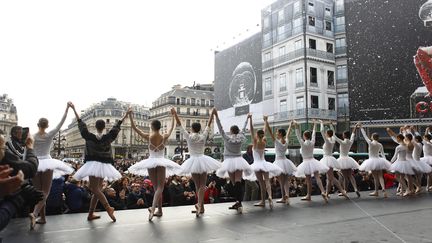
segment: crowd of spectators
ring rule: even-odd
[[[111,206],[117,210],[145,208],[150,207],[153,200],[154,191],[152,182],[147,178],[132,175],[127,173],[127,168],[136,161],[130,160],[120,160],[115,161],[115,167],[122,173],[123,177],[119,180],[110,183],[104,182],[103,190]],[[69,176],[53,179],[51,191],[47,201],[47,214],[75,213],[88,211],[91,194],[86,181],[78,181]],[[163,207],[169,206],[192,205],[196,203],[195,186],[191,178],[186,176],[173,176],[166,179],[165,188],[163,194]],[[209,174],[204,200],[206,204],[212,203],[227,202],[235,201],[231,195],[232,185],[229,180],[218,178],[213,174]],[[360,191],[374,190],[374,184],[371,176],[367,172],[354,171],[354,177],[357,182]],[[301,197],[306,195],[306,185],[303,179],[294,178],[291,180],[290,193],[290,197]],[[271,179],[273,198],[281,198],[280,186],[276,178]],[[390,174],[385,174],[386,187],[389,188],[395,186],[394,176]],[[259,200],[259,192],[253,193],[246,193],[245,200]],[[313,195],[320,195],[317,185],[313,179]],[[244,182],[247,189],[247,184],[256,183],[254,188],[259,189],[257,182]],[[335,171],[335,177],[343,180],[339,173]],[[72,164],[77,169],[81,164]],[[98,205],[98,210],[103,210],[102,205]],[[353,188],[348,188],[348,191],[353,191]]]

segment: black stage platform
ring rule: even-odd
[[[206,213],[202,218],[196,218],[191,212],[192,206],[172,207],[164,208],[164,217],[154,219],[152,223],[147,221],[148,214],[147,209],[141,210],[116,211],[117,222],[113,224],[105,212],[100,212],[101,219],[91,222],[86,222],[86,214],[73,214],[54,216],[50,216],[46,225],[37,225],[35,231],[28,231],[28,222],[26,218],[15,219],[0,235],[3,243],[16,242],[72,243],[123,242],[171,242],[175,243],[190,242],[216,243],[243,242],[251,243],[256,242],[348,242],[352,243],[363,242],[432,242],[432,193],[424,193],[413,198],[401,198],[394,196],[394,191],[389,191],[390,195],[388,199],[369,197],[367,192],[363,192],[361,199],[346,200],[333,194],[329,203],[326,206],[320,196],[314,196],[312,202],[304,202],[297,198],[292,198],[290,206],[275,203],[275,208],[271,211],[267,208],[254,207],[251,202],[244,203],[244,211],[243,215],[237,215],[235,211],[226,209],[230,204],[218,204],[206,205]]]

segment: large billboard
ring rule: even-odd
[[[429,23],[422,20],[419,11],[426,0],[345,0],[345,15],[347,46],[349,88],[350,120],[355,121],[401,119],[410,118],[412,106],[410,97],[420,87],[424,85],[414,63],[414,56],[420,47],[432,46],[432,28]]]
[[[227,129],[232,125],[243,125],[246,116],[249,112],[253,113],[255,117],[262,117],[262,102],[263,98],[262,89],[262,69],[261,52],[262,48],[261,33],[257,33],[249,38],[229,48],[215,54],[215,106],[219,113],[223,126]]]

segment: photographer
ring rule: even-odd
[[[42,199],[43,195],[42,192],[35,190],[34,187],[26,183],[22,184],[24,180],[34,176],[36,172],[38,164],[37,159],[32,152],[33,142],[31,138],[26,139],[27,153],[27,161],[21,159],[6,147],[5,139],[1,130],[0,131],[0,191],[0,230],[4,229],[8,224],[11,218],[15,215],[17,211],[22,209],[25,206],[33,206]]]

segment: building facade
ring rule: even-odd
[[[7,94],[3,94],[0,98],[0,129],[5,133],[5,137],[9,137],[11,128],[17,125],[18,121],[17,110],[11,98],[9,98]]]
[[[188,131],[191,127],[191,124],[195,122],[201,123],[202,129],[204,129],[208,122],[214,102],[213,84],[209,85],[208,84],[202,85],[197,84],[191,87],[183,87],[180,85],[176,85],[169,91],[163,94],[156,100],[152,104],[152,108],[150,109],[151,119],[153,120],[157,119],[162,123],[161,133],[167,132],[171,125],[172,121],[172,117],[170,111],[171,107],[175,107],[183,125]],[[168,140],[165,148],[167,156],[171,158],[176,154],[187,153],[187,145],[178,127],[172,133]],[[206,146],[207,152],[212,151],[213,146],[211,139]],[[213,134],[212,130],[209,134]]]
[[[262,55],[262,73],[264,106],[273,108],[273,126],[284,127],[288,125],[289,121],[294,119],[301,123],[309,123],[313,119],[329,120],[333,122],[338,121],[338,117],[344,119],[348,119],[347,75],[346,62],[346,48],[344,34],[343,0],[279,0],[262,10],[262,36],[263,40]]]
[[[136,104],[132,104],[128,102],[120,101],[114,98],[108,98],[108,99],[92,106],[81,112],[81,118],[87,125],[90,132],[96,132],[95,124],[98,119],[106,120],[106,131],[111,129],[113,125],[124,116],[129,106],[133,107],[135,124],[147,134],[149,131],[149,120],[150,112],[148,107]],[[140,137],[131,127],[129,119],[126,119],[121,126],[121,130],[116,140],[112,143],[113,151],[113,156],[116,158],[141,159],[148,156],[148,142]],[[63,132],[65,135],[64,147],[65,151],[65,157],[81,158],[84,155],[85,143],[80,134],[76,120],[74,119],[72,123]]]

